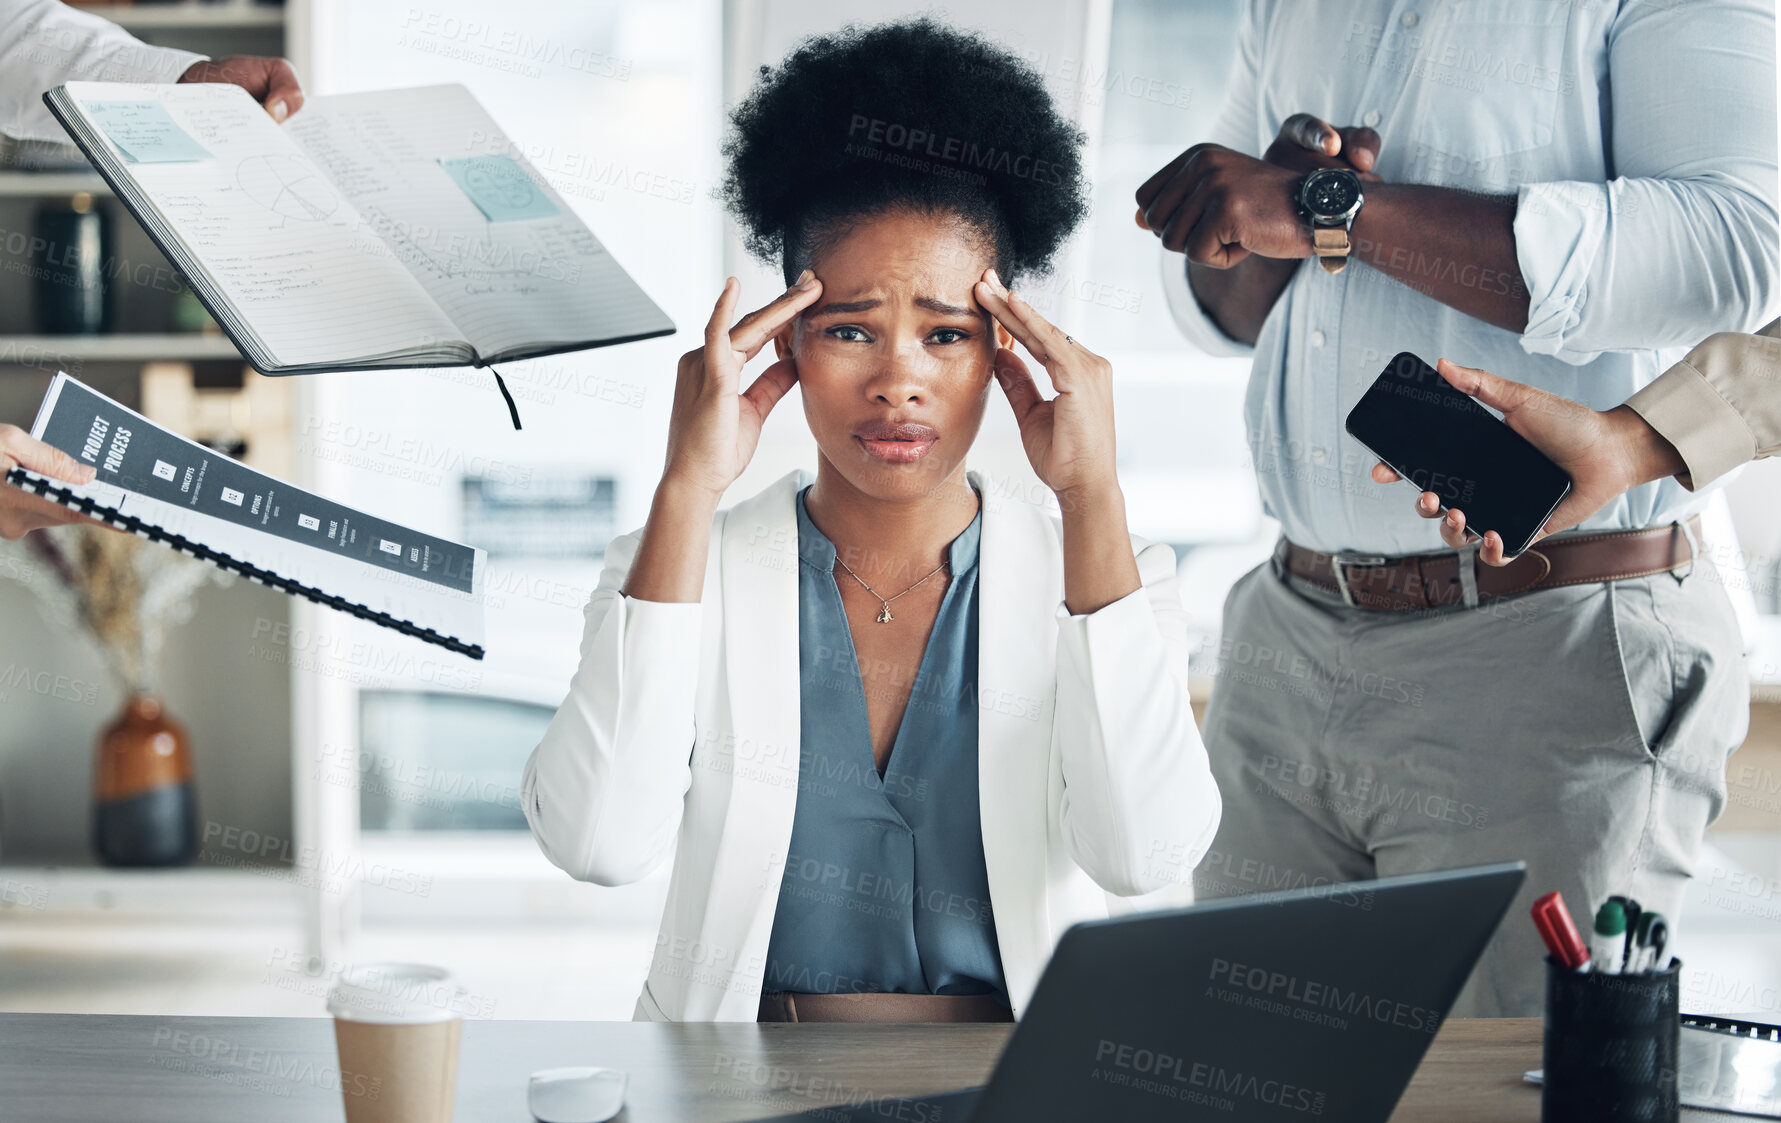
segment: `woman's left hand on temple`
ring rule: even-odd
[[[1027,301],[1004,286],[992,268],[973,289],[980,304],[1044,367],[1058,395],[1047,401],[1024,361],[1010,347],[997,350],[994,373],[1015,412],[1024,448],[1037,476],[1057,495],[1086,494],[1117,487],[1111,365],[1045,319]]]

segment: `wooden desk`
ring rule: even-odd
[[[630,1090],[620,1123],[692,1120],[741,1121],[865,1099],[918,1094],[981,1084],[999,1054],[1008,1026],[686,1025],[593,1022],[471,1021],[464,1026],[456,1123],[529,1122],[524,1100],[527,1076],[534,1069],[573,1064],[606,1064],[630,1071]],[[331,1023],[324,1019],[284,1019],[0,1014],[0,1112],[6,1119],[143,1123],[275,1122],[343,1119]],[[1441,1029],[1392,1123],[1538,1121],[1540,1096],[1521,1076],[1539,1065],[1540,1025],[1538,1019],[1454,1020]],[[1683,1111],[1683,1119],[1707,1120],[1710,1113]]]

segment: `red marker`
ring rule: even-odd
[[[1589,963],[1589,953],[1558,891],[1553,891],[1539,898],[1533,905],[1531,915],[1553,959],[1569,970],[1583,970]]]

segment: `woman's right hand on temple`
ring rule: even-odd
[[[758,376],[745,391],[738,391],[743,366],[771,339],[820,297],[822,285],[809,269],[776,300],[728,327],[739,298],[739,281],[729,277],[706,328],[704,346],[681,356],[670,420],[664,485],[695,490],[716,500],[742,472],[751,459],[767,415],[796,381],[796,367],[789,356],[776,361]]]

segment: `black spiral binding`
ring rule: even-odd
[[[1713,1031],[1745,1039],[1781,1042],[1781,1026],[1758,1022],[1723,1018],[1715,1015],[1697,1015],[1684,1013],[1679,1017],[1682,1027]]]
[[[45,478],[16,467],[8,472],[5,481],[87,516],[153,541],[280,591],[301,596],[328,607],[387,626],[402,633],[481,661],[484,657],[484,648],[338,597],[255,566],[95,502],[91,497],[79,496]]]

